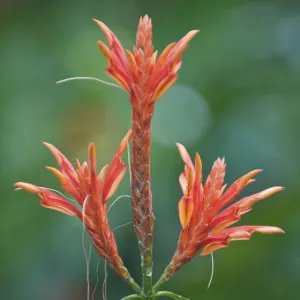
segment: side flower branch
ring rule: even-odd
[[[226,165],[224,159],[217,159],[213,165],[212,169],[205,183],[202,183],[202,163],[198,152],[195,157],[194,165],[187,151],[183,145],[177,144],[181,157],[184,162],[184,172],[180,174],[179,181],[183,194],[178,204],[179,212],[179,217],[182,228],[178,243],[178,246],[172,260],[153,289],[158,289],[167,281],[186,263],[196,256],[199,252],[202,256],[207,255],[219,249],[227,247],[231,241],[244,240],[249,240],[252,234],[256,232],[264,234],[285,233],[281,228],[270,226],[244,226],[228,227],[238,222],[242,215],[252,210],[252,206],[256,203],[282,190],[282,187],[273,187],[253,195],[241,199],[233,204],[231,204],[246,186],[255,181],[254,176],[263,170],[255,170],[248,173],[237,180],[226,190],[226,185],[224,181]]]
[[[118,250],[114,235],[108,223],[107,210],[107,200],[112,197],[124,176],[126,171],[126,167],[121,158],[132,136],[132,132],[130,130],[121,143],[117,151],[110,164],[103,167],[101,171],[97,175],[96,168],[96,150],[93,142],[89,147],[89,165],[86,161],[81,164],[77,159],[75,169],[70,162],[57,148],[50,144],[46,143],[45,144],[55,157],[59,166],[59,170],[51,167],[47,167],[59,180],[63,189],[77,200],[79,208],[69,202],[68,200],[46,188],[37,186],[29,183],[19,182],[14,185],[18,188],[38,195],[42,206],[59,211],[70,216],[76,216],[83,222],[86,229],[93,241],[93,245],[101,257],[105,259],[116,273],[125,281],[127,282],[138,292],[141,290],[130,275],[118,253]]]

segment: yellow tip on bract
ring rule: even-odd
[[[250,179],[246,184],[246,186],[250,184],[255,182],[257,180],[255,179]]]
[[[186,149],[182,144],[178,143],[176,143],[176,145],[179,151],[181,157],[185,164],[186,164],[191,168],[193,168],[193,165],[190,157]]]
[[[132,137],[132,130],[129,130],[127,134],[125,136],[121,142],[121,143],[118,150],[118,154],[121,155],[125,152],[130,141]]]
[[[254,180],[252,178],[256,175],[262,172],[264,170],[260,169],[256,169],[256,170],[251,171],[242,177],[240,183],[241,186],[244,187],[249,184],[249,180],[251,184],[252,181],[250,180]]]
[[[60,153],[58,149],[56,147],[49,143],[43,142],[43,143],[50,151],[54,156],[56,158],[58,165],[61,165],[62,161],[62,159],[60,155],[58,154]]]
[[[200,30],[193,30],[189,32],[177,43],[178,46],[172,54],[172,60],[174,61],[180,58],[180,57],[183,53],[186,48],[188,43],[198,34]]]
[[[261,226],[259,227],[258,227],[255,231],[259,233],[266,234],[272,234],[281,233],[281,234],[285,233],[281,228],[272,226]]]
[[[66,182],[66,177],[57,169],[52,167],[46,166],[46,169],[50,171],[58,178],[61,183],[61,184],[65,184]]]
[[[164,63],[166,58],[170,51],[176,44],[176,42],[172,42],[174,43],[171,43],[167,46],[165,48],[159,57],[158,61],[161,65],[162,64]]]
[[[96,169],[96,149],[94,143],[90,143],[88,150],[89,154],[89,158],[91,169],[94,170]]]
[[[108,164],[104,166],[101,170],[97,178],[98,178],[99,181],[103,182],[106,171],[109,165]]]
[[[175,82],[177,79],[177,74],[175,73],[170,73],[170,75],[160,82],[155,91],[153,95],[153,101],[155,102],[161,98],[167,91]]]
[[[97,44],[99,48],[105,57],[110,58],[110,50],[102,41],[98,41]]]
[[[109,45],[110,47],[112,43],[112,41],[111,32],[109,28],[102,22],[98,20],[93,18],[92,20],[98,25],[103,32],[106,38]]]
[[[17,182],[19,183],[15,183],[14,185],[16,188],[24,190],[30,193],[36,194],[39,193],[39,188],[36,186],[32,184],[23,182]]]

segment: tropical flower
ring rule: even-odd
[[[73,205],[61,194],[47,188],[23,182],[16,183],[15,187],[38,195],[42,206],[56,210],[71,216],[77,216],[83,223],[92,240],[96,250],[111,266],[137,293],[123,299],[153,299],[160,296],[165,296],[175,299],[186,299],[178,295],[165,291],[159,292],[160,287],[185,263],[189,261],[201,251],[201,255],[207,255],[221,248],[227,247],[232,240],[248,240],[255,231],[266,234],[283,232],[280,228],[269,226],[248,226],[228,227],[239,221],[242,215],[252,210],[252,206],[257,202],[280,191],[283,187],[274,187],[244,198],[231,204],[240,193],[261,170],[255,170],[243,176],[232,184],[227,190],[224,183],[225,169],[224,159],[218,159],[214,164],[206,182],[202,185],[202,162],[197,152],[194,165],[184,146],[180,144],[177,145],[184,164],[184,172],[178,177],[184,195],[179,202],[179,217],[182,228],[177,249],[170,264],[156,284],[152,286],[152,256],[154,217],[153,213],[150,168],[151,140],[151,125],[155,104],[176,81],[182,64],[181,58],[189,43],[199,31],[193,30],[187,33],[182,39],[167,46],[160,55],[152,47],[152,21],[147,15],[140,19],[133,51],[125,50],[115,34],[101,21],[93,19],[103,32],[107,41],[107,45],[100,40],[97,45],[108,61],[107,72],[130,97],[132,128],[122,141],[110,164],[103,167],[98,175],[96,171],[96,152],[94,143],[89,146],[89,161],[82,164],[77,160],[75,169],[67,158],[53,145],[45,143],[58,162],[59,169],[47,167],[59,180],[63,189],[75,199],[78,205]],[[107,202],[114,194],[126,171],[126,167],[121,158],[132,136],[131,186],[132,192],[131,200],[133,214],[132,218],[141,256],[142,280],[141,289],[134,281],[120,258],[114,236],[108,222]]]
[[[180,41],[169,44],[158,57],[158,51],[153,51],[152,38],[152,21],[147,15],[140,19],[136,36],[136,43],[133,48],[133,52],[124,49],[122,45],[116,36],[105,24],[98,20],[94,20],[103,32],[106,38],[108,46],[101,41],[98,42],[98,46],[108,61],[107,73],[129,94],[132,111],[132,129],[133,133],[132,150],[132,163],[131,167],[132,177],[132,199],[133,221],[142,260],[143,288],[146,294],[151,293],[152,287],[152,250],[153,244],[152,240],[154,219],[153,215],[150,170],[151,126],[152,117],[154,112],[155,102],[169,89],[176,80],[178,76],[178,71],[182,65],[181,57],[188,44],[199,31],[193,30],[187,33]]]
[[[140,18],[136,39],[136,44],[133,49],[133,52],[124,49],[121,43],[115,35],[103,22],[93,19],[95,23],[99,26],[105,35],[108,45],[107,47],[102,41],[98,41],[98,47],[107,58],[108,62],[107,73],[125,90],[138,101],[140,100],[150,102],[155,102],[161,97],[176,80],[178,76],[177,73],[182,64],[181,57],[188,44],[200,30],[193,30],[187,33],[180,41],[169,44],[157,59],[158,52],[153,50],[152,41],[152,23],[150,18],[146,15],[144,18]],[[141,99],[141,93],[147,95],[146,99]],[[140,102],[135,104],[140,106]]]
[[[76,216],[83,222],[86,229],[93,241],[93,245],[100,255],[107,260],[113,269],[124,279],[128,280],[130,276],[119,255],[113,232],[110,228],[107,216],[107,202],[109,198],[113,196],[126,171],[126,164],[122,161],[121,156],[125,151],[132,135],[131,129],[123,139],[110,164],[103,167],[99,173],[96,172],[96,152],[95,145],[91,143],[88,150],[89,157],[89,161],[81,163],[76,159],[76,169],[69,161],[57,148],[50,144],[44,143],[52,153],[56,159],[59,166],[59,170],[51,167],[47,167],[59,180],[63,189],[77,201],[78,205],[76,206],[68,201],[60,194],[54,192],[44,187],[40,187],[29,183],[19,182],[14,185],[18,188],[37,195],[40,197],[40,204],[44,207],[59,211],[70,216]]]
[[[254,232],[264,233],[262,234],[285,233],[281,228],[270,226],[246,226],[228,227],[238,222],[242,215],[252,210],[252,206],[256,203],[284,189],[279,186],[270,188],[250,196],[245,197],[233,204],[231,204],[245,187],[254,181],[253,177],[263,170],[255,170],[248,173],[237,180],[226,190],[226,184],[224,184],[225,168],[225,160],[220,158],[216,160],[205,183],[202,185],[202,163],[198,152],[195,157],[195,163],[194,165],[185,147],[181,144],[177,144],[181,157],[184,162],[184,172],[180,174],[179,180],[183,195],[179,202],[179,217],[182,228],[177,250],[171,262],[166,271],[168,277],[173,275],[183,264],[192,259],[200,250],[202,255],[207,255],[221,248],[227,247],[231,241],[242,240],[249,240]]]

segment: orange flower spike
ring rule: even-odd
[[[106,181],[104,179],[107,166],[103,167],[97,177],[96,171],[96,151],[95,146],[92,142],[88,147],[89,161],[89,165],[85,162],[82,164],[76,159],[76,171],[64,155],[56,148],[50,144],[46,144],[56,158],[60,167],[60,171],[54,168],[47,167],[59,180],[66,191],[71,194],[74,194],[73,185],[80,196],[76,199],[82,207],[82,212],[68,201],[59,195],[45,188],[36,186],[32,184],[20,182],[15,184],[17,189],[21,189],[39,196],[41,205],[47,208],[59,211],[70,216],[78,216],[83,223],[87,231],[93,240],[93,244],[100,255],[106,259],[115,272],[131,285],[137,291],[141,290],[133,280],[118,254],[117,246],[113,234],[108,223],[107,212],[105,202],[115,191],[126,170],[126,166],[121,160],[120,155],[124,153],[131,137],[131,131],[129,131],[121,143],[111,164]],[[108,195],[104,196],[105,201],[101,202],[100,197],[103,185],[107,184]]]
[[[211,171],[206,181],[204,187],[203,196],[204,202],[202,206],[207,207],[208,204],[212,209],[211,214],[214,214],[214,210],[215,204],[219,202],[220,197],[221,197],[224,190],[223,186],[226,167],[225,160],[223,159],[218,158],[214,163],[212,167]],[[206,219],[207,222],[210,218],[210,214],[207,214]]]
[[[179,202],[179,217],[182,227],[182,231],[179,240],[177,249],[170,264],[166,269],[161,280],[169,280],[181,266],[190,260],[202,250],[201,255],[207,255],[221,248],[227,247],[230,241],[239,240],[249,240],[251,236],[255,231],[263,234],[283,233],[283,230],[277,227],[267,226],[250,226],[228,227],[239,221],[242,215],[252,210],[252,206],[257,202],[282,190],[282,187],[275,187],[267,189],[259,193],[243,198],[237,202],[226,208],[225,207],[237,197],[245,186],[254,181],[253,177],[262,170],[255,170],[248,173],[233,183],[223,195],[226,186],[224,183],[224,178],[226,165],[224,159],[217,159],[214,164],[203,188],[202,187],[202,165],[199,154],[196,154],[195,163],[195,168],[192,164],[188,153],[183,145],[177,144],[181,156],[185,164],[184,172],[180,174],[179,179],[184,195]],[[190,193],[190,186],[192,182],[192,193]],[[192,178],[191,174],[191,170],[194,170]]]
[[[182,63],[180,57],[186,48],[189,41],[195,36],[198,31],[193,31],[189,33],[177,43],[170,44],[163,52],[161,56],[157,58],[157,51],[153,51],[152,40],[152,21],[147,15],[140,19],[136,36],[136,42],[132,53],[127,50],[125,51],[119,41],[109,28],[100,21],[94,20],[104,33],[108,43],[108,47],[101,42],[97,44],[108,61],[107,73],[118,82],[120,86],[128,92],[130,96],[130,102],[132,109],[132,133],[133,137],[132,150],[132,162],[131,166],[132,180],[132,200],[134,225],[139,244],[140,252],[143,259],[142,267],[144,276],[146,279],[146,273],[152,273],[152,238],[154,218],[153,214],[150,172],[151,121],[153,115],[155,102],[170,88],[177,79],[177,73],[180,68]],[[117,153],[108,170],[106,179],[103,185],[102,200],[104,202],[111,196],[119,182],[123,177],[126,169]],[[187,221],[191,218],[192,204],[187,204]],[[182,186],[187,179],[186,174],[181,176]],[[191,162],[190,165],[192,172],[190,175],[194,174],[194,167]],[[152,285],[150,278],[146,285],[149,287]]]
[[[189,32],[178,42],[169,44],[156,61],[157,52],[154,52],[152,44],[152,21],[147,15],[140,19],[136,36],[136,44],[133,50],[133,53],[123,48],[120,42],[115,35],[103,22],[93,19],[103,32],[108,43],[108,48],[101,40],[97,43],[100,50],[108,60],[109,67],[106,70],[109,75],[118,82],[120,86],[132,95],[139,93],[135,89],[141,88],[140,83],[143,82],[143,93],[150,96],[147,102],[155,102],[170,88],[177,79],[177,73],[181,66],[181,62],[180,58],[187,47],[188,43],[192,40],[199,31],[195,30]],[[132,105],[139,105],[133,100],[137,100],[136,96],[131,101]]]
[[[138,28],[136,36],[136,48],[137,50],[141,49],[143,53],[142,55],[146,58],[150,58],[153,54],[152,37],[152,22],[148,15],[143,16],[145,17],[140,17]]]

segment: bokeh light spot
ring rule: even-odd
[[[157,103],[153,120],[153,138],[155,141],[167,146],[173,147],[176,142],[184,143],[187,146],[203,138],[211,122],[210,110],[206,101],[200,94],[190,87],[182,84],[177,84],[168,91],[164,97]]]

